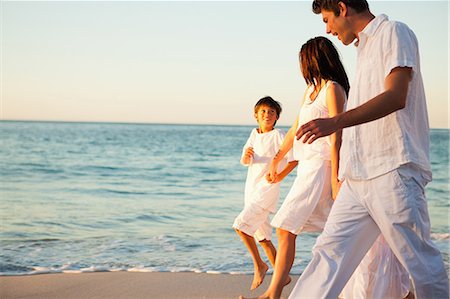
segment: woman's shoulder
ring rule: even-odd
[[[346,94],[343,86],[337,82],[332,80],[328,80],[330,81],[327,81],[327,92],[342,93]]]

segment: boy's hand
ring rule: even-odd
[[[246,164],[250,164],[251,161],[253,157],[254,153],[253,147],[248,147],[245,151],[243,158],[243,163]]]

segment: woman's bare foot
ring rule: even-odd
[[[253,290],[260,286],[264,279],[265,275],[269,268],[266,264],[263,264],[262,266],[256,269],[255,268],[253,281],[250,289]]]
[[[258,297],[252,298],[248,298],[242,296],[242,295],[238,298],[241,299],[270,299],[269,297],[262,295]]]
[[[287,286],[292,280],[292,279],[289,275],[288,278],[287,278],[285,283],[284,286]]]

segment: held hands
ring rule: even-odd
[[[270,164],[268,173],[266,175],[266,181],[272,184],[278,183],[280,180],[280,179],[277,172],[278,166],[278,162],[275,162],[273,159]]]
[[[251,161],[253,157],[254,153],[253,147],[248,147],[245,151],[244,155],[242,160],[244,164],[250,164]]]
[[[321,137],[327,136],[337,131],[338,129],[335,118],[319,118],[310,121],[306,123],[299,128],[296,133],[297,141],[304,136],[303,143],[307,143],[310,144],[317,139]]]

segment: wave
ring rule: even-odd
[[[62,273],[71,274],[106,272],[133,272],[144,273],[163,272],[180,273],[187,272],[212,274],[229,274],[233,275],[246,274],[250,274],[250,272],[241,271],[220,271],[204,269],[184,267],[151,267],[140,265],[126,268],[122,267],[92,266],[81,268],[71,268],[66,265],[59,267],[38,267],[40,266],[32,267],[4,267],[0,266],[0,276],[22,276],[44,274]]]
[[[431,233],[431,239],[436,240],[445,240],[450,239],[450,234],[448,233]]]

